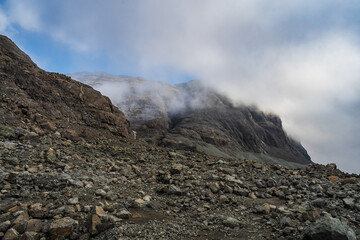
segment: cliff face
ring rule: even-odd
[[[41,134],[47,131],[56,131],[71,138],[76,138],[83,137],[89,140],[105,139],[106,137],[119,136],[124,138],[128,138],[132,136],[130,125],[121,111],[111,103],[109,99],[89,86],[71,79],[71,78],[61,74],[46,72],[37,67],[26,54],[19,49],[11,40],[4,36],[0,36],[0,90],[1,94],[0,123],[5,126],[23,126],[23,133],[19,133],[20,136],[30,132],[33,134]]]
[[[284,164],[293,163],[306,164],[311,162],[310,157],[300,143],[288,137],[282,127],[281,119],[273,114],[266,114],[254,107],[244,106],[235,106],[229,99],[213,90],[208,88],[198,81],[192,81],[175,86],[147,80],[122,76],[116,76],[100,74],[83,73],[71,75],[75,78],[94,85],[105,91],[118,107],[125,113],[132,124],[132,128],[137,132],[138,138],[144,139],[148,142],[157,145],[170,147],[176,149],[181,149],[202,152],[212,155],[230,158],[247,158],[257,160]],[[107,93],[105,85],[112,88],[121,87],[122,91],[121,95],[111,95],[112,91]]]

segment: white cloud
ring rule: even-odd
[[[14,24],[16,24],[20,25],[23,29],[33,31],[39,31],[42,27],[42,21],[45,19],[39,19],[38,6],[34,3],[41,3],[37,1],[27,1],[17,0],[8,1],[9,20]]]
[[[0,32],[5,32],[9,24],[9,22],[7,18],[7,17],[4,12],[0,9]]]

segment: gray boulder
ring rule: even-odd
[[[304,233],[303,240],[356,240],[356,235],[354,231],[349,226],[337,219],[331,217],[327,217],[321,221],[306,228]]]

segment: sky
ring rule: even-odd
[[[264,111],[277,113],[282,119],[284,127],[289,135],[299,140],[308,151],[314,162],[326,164],[334,161],[343,171],[360,173],[360,14],[360,2],[356,0],[295,0],[291,1],[245,0],[101,0],[86,1],[82,0],[0,0],[0,33],[8,36],[42,68],[48,71],[63,73],[71,73],[83,71],[103,71],[108,73],[143,77],[147,79],[178,83],[194,79],[198,79],[226,94],[238,103],[255,104]]]

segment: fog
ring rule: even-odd
[[[80,72],[68,75],[76,80],[92,86],[97,90],[111,99],[112,103],[119,107],[125,114],[128,119],[133,123],[139,121],[148,120],[156,118],[167,118],[173,114],[177,114],[184,111],[193,110],[218,106],[222,106],[228,102],[223,102],[223,96],[219,97],[217,90],[207,86],[202,81],[196,80],[182,84],[169,84],[165,82],[153,81],[142,78],[122,75],[113,75],[102,72]]]
[[[335,162],[342,170],[360,173],[360,124],[358,120],[360,115],[360,71],[359,18],[360,2],[353,0],[346,1],[334,0],[271,1],[261,0],[248,1],[236,0],[191,0],[177,1],[173,0],[119,1],[114,0],[89,2],[83,0],[71,1],[15,0],[5,2],[6,11],[0,11],[0,31],[11,32],[14,25],[41,34],[45,34],[68,46],[76,52],[109,59],[114,70],[121,63],[128,62],[138,75],[147,78],[172,82],[167,76],[169,71],[194,77],[230,96],[236,103],[255,104],[262,110],[274,112],[282,118],[285,129],[290,135],[301,141],[315,162],[324,163]]]

